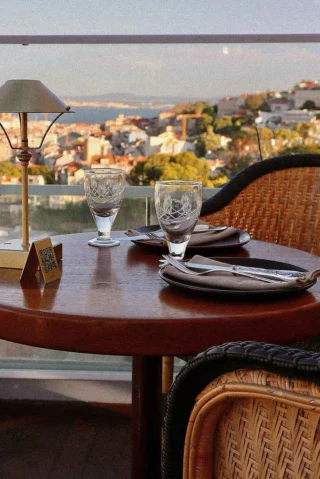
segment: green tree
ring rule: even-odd
[[[277,139],[288,142],[291,142],[300,138],[300,136],[298,132],[294,130],[282,129],[284,128],[279,128],[274,130],[274,138]]]
[[[184,114],[189,113],[193,113],[194,111],[194,106],[190,103],[180,103],[182,104],[177,104],[173,109],[176,115]]]
[[[228,178],[232,178],[241,171],[252,163],[252,159],[247,155],[242,156],[234,155],[233,155],[227,163],[225,167],[221,168],[222,175],[223,174],[225,174]]]
[[[260,104],[259,109],[262,111],[267,112],[271,112],[271,109],[269,103],[265,100]]]
[[[212,106],[209,102],[205,101],[197,101],[194,105],[194,113],[197,114],[202,114],[206,108],[210,108]]]
[[[245,106],[250,110],[253,111],[257,111],[259,108],[262,102],[262,98],[261,95],[257,94],[253,94],[248,96],[245,102]]]
[[[311,100],[306,100],[302,106],[301,109],[314,110],[318,109],[316,107],[316,106],[315,102]]]
[[[53,184],[54,182],[54,176],[53,172],[49,167],[45,166],[32,166],[32,165],[28,167],[28,173],[31,175],[42,175],[46,184]]]
[[[130,179],[133,184],[141,184],[141,181],[143,185],[154,185],[156,181],[161,180],[177,179],[188,180],[196,180],[201,181],[206,186],[211,186],[211,182],[209,178],[210,171],[210,167],[207,161],[203,158],[199,158],[192,152],[183,152],[175,156],[171,155],[153,153],[147,160],[139,165],[139,179],[140,183],[137,183],[137,177],[138,177],[136,169],[138,165],[133,168],[130,174]],[[143,168],[143,179],[141,180],[141,168]]]
[[[248,132],[241,130],[237,132],[233,135],[232,140],[228,145],[228,149],[235,157],[242,156],[247,153],[244,152],[252,151],[256,151],[256,147],[257,143],[255,131],[251,128]]]
[[[204,108],[202,113],[206,114],[210,116],[214,119],[217,114],[217,105],[209,105]]]
[[[230,130],[230,128],[232,129],[234,125],[233,126],[232,117],[230,116],[221,116],[215,120],[213,125],[214,129],[215,132],[221,134],[226,134],[225,132]]]
[[[21,169],[19,166],[6,161],[2,161],[4,162],[0,162],[0,177],[6,176],[7,177],[20,177],[21,175]]]
[[[271,129],[267,127],[262,127],[257,129],[259,134],[260,140],[266,141],[270,141],[273,137],[273,133]]]
[[[198,128],[200,133],[206,132],[208,131],[208,127],[213,126],[213,124],[214,118],[210,115],[204,113],[202,117],[199,119],[199,123]]]
[[[210,124],[207,128],[207,132],[203,133],[197,137],[196,146],[196,152],[197,156],[203,156],[209,151],[213,151],[217,149],[221,146],[221,136],[213,132],[213,128]]]
[[[320,154],[320,145],[316,144],[312,145],[298,145],[291,147],[283,149],[279,154],[280,156],[296,154]]]
[[[298,122],[300,123],[295,124],[294,129],[303,139],[306,139],[309,135],[310,128],[311,130],[312,128],[312,124],[310,123],[304,123]]]

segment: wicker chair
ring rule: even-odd
[[[197,356],[184,366],[172,386],[168,397],[165,421],[162,479],[319,479],[320,475],[320,355],[296,349],[252,342],[241,342],[215,347]]]
[[[213,224],[230,225],[248,231],[253,239],[276,243],[300,249],[320,256],[320,155],[290,155],[266,160],[255,164],[243,170],[210,199],[204,202],[201,212],[201,219]],[[173,358],[166,356],[163,360],[163,394],[167,393],[172,382],[173,366]]]
[[[320,235],[318,234],[320,225],[320,155],[293,155],[269,159],[250,166],[239,173],[214,196],[210,199],[204,202],[201,213],[202,219],[212,224],[228,224],[247,231],[253,239],[276,243],[300,249],[315,254],[320,254]]]

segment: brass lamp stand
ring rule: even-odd
[[[10,240],[0,245],[0,267],[10,268],[23,269],[29,250],[29,225],[28,202],[28,167],[31,156],[28,143],[28,113],[59,113],[48,127],[37,149],[41,148],[48,131],[58,118],[64,113],[70,113],[70,107],[67,106],[60,100],[47,88],[39,80],[8,80],[0,89],[0,113],[19,113],[20,125],[20,145],[14,148],[4,127],[0,122],[1,128],[5,134],[10,146],[14,150],[20,150],[17,156],[21,164],[22,170],[22,242],[18,240]],[[57,257],[61,257],[62,251],[62,244],[53,241],[53,245],[56,250]]]
[[[27,113],[21,113],[21,152],[17,156],[21,164],[22,170],[22,232],[22,248],[29,248],[29,223],[28,200],[28,166],[32,155],[30,154],[28,145],[27,128]]]

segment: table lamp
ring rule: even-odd
[[[5,134],[10,146],[14,150],[20,150],[17,156],[21,164],[22,170],[22,242],[19,240],[12,240],[0,245],[0,267],[23,269],[29,250],[29,232],[28,209],[28,165],[31,158],[28,143],[28,113],[56,113],[58,114],[48,127],[44,134],[40,144],[36,149],[40,149],[48,132],[57,119],[64,113],[70,112],[70,107],[67,106],[48,89],[41,81],[35,80],[8,80],[0,89],[0,113],[18,113],[20,121],[20,145],[14,148],[4,127],[0,122],[1,128]]]

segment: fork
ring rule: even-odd
[[[228,271],[236,275],[258,280],[264,282],[271,283],[284,282],[288,282],[292,281],[292,278],[285,277],[275,276],[271,278],[271,274],[267,277],[263,276],[263,273],[255,273],[253,274],[234,269],[234,271],[227,270]],[[163,255],[163,258],[169,263],[177,269],[184,273],[189,274],[195,276],[200,276],[205,275],[211,272],[219,271],[222,272],[226,271],[224,267],[219,268],[215,267],[201,272],[196,272],[191,270],[185,266],[179,261],[172,257],[168,255]],[[160,269],[163,269],[167,264],[167,263],[162,264]]]
[[[160,238],[156,233],[152,232],[146,233],[142,232],[141,235],[144,235],[151,239],[164,240],[164,238]],[[132,237],[137,236],[137,232],[131,229],[128,229],[125,234],[129,237]]]

